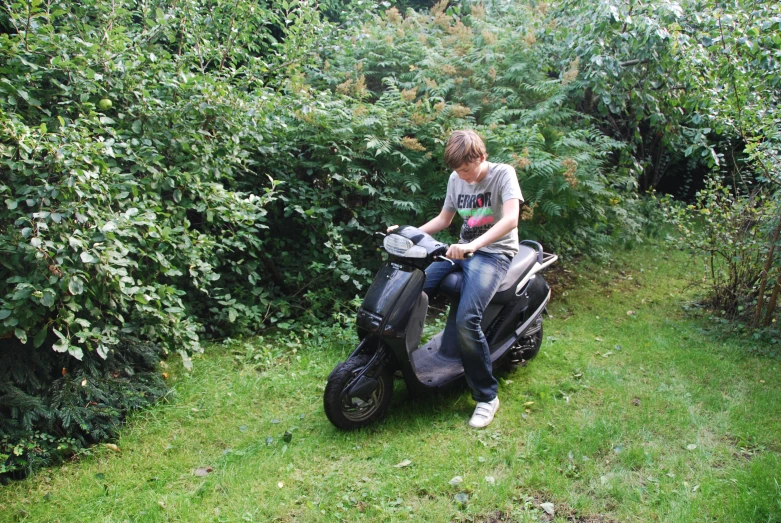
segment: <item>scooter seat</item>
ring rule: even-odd
[[[525,275],[531,270],[537,258],[537,252],[531,248],[521,244],[519,251],[513,259],[507,272],[490,303],[503,305],[512,301],[515,297],[516,286]],[[459,298],[463,281],[463,274],[460,270],[449,274],[444,278],[440,284],[439,290],[452,298]]]

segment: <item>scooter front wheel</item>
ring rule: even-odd
[[[367,355],[358,355],[350,358],[339,366],[331,375],[326,386],[324,396],[324,407],[327,418],[338,428],[344,430],[354,430],[368,425],[380,419],[385,415],[390,404],[393,391],[393,377],[385,366],[380,367],[369,379],[377,381],[375,387],[373,382],[366,392],[353,395],[348,389],[357,387],[353,380],[369,362],[372,357]]]

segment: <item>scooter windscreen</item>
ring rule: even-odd
[[[435,240],[433,237],[417,228],[410,226],[401,226],[386,236],[383,242],[384,249],[391,255],[403,258],[420,259],[444,254],[447,250],[448,246]]]

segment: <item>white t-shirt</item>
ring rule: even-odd
[[[474,184],[470,184],[460,179],[455,171],[450,176],[448,183],[444,209],[449,212],[457,212],[463,219],[459,243],[466,243],[470,242],[483,234],[502,218],[504,201],[517,198],[522,204],[523,198],[515,170],[511,165],[489,162],[488,172],[482,180]],[[517,253],[519,244],[517,228],[514,228],[497,241],[484,247],[479,251],[505,254],[511,257]]]

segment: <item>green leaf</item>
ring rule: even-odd
[[[192,359],[190,357],[185,350],[180,350],[179,353],[182,358],[184,367],[188,371],[192,371],[193,367]]]
[[[43,306],[50,307],[54,305],[56,296],[54,292],[49,289],[45,289],[42,294],[41,300],[40,301]]]
[[[12,311],[7,309],[0,309],[0,320],[3,320],[7,318],[11,315]]]
[[[17,328],[15,330],[15,336],[19,339],[22,344],[26,344],[27,342],[27,334],[23,329]]]
[[[83,283],[80,278],[74,277],[69,280],[68,287],[69,291],[74,295],[78,295],[82,294],[83,290]]]
[[[44,342],[46,338],[48,330],[47,326],[44,326],[35,336],[33,342],[35,348],[39,348]]]
[[[94,263],[98,261],[98,259],[94,257],[91,253],[85,251],[81,253],[80,258],[83,263]]]
[[[56,351],[57,352],[63,353],[69,350],[70,344],[68,340],[66,339],[60,339],[60,340],[53,344],[52,349]]]

